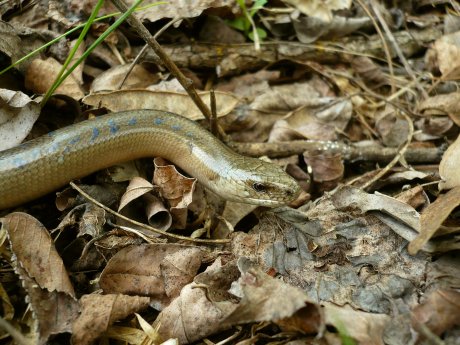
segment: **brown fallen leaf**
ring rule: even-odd
[[[102,92],[91,94],[83,98],[82,102],[88,105],[99,107],[104,107],[114,112],[138,109],[156,109],[176,113],[193,120],[203,119],[205,118],[190,98],[185,92],[159,91],[153,91],[142,89],[125,90]],[[223,116],[232,111],[239,102],[238,98],[229,93],[221,92],[215,92],[216,101],[217,107],[216,111],[219,116]],[[198,93],[205,103],[209,106],[210,99],[209,92],[200,92]]]
[[[74,290],[64,265],[54,246],[54,243],[45,227],[33,217],[27,214],[16,212],[8,215],[1,219],[3,229],[7,231],[14,258],[13,263],[27,293],[30,306],[34,313],[38,324],[39,344],[45,344],[51,335],[70,332],[72,323],[78,315],[79,308],[75,296]]]
[[[5,228],[8,234],[12,250],[15,255],[17,264],[21,266],[30,278],[34,279],[40,287],[49,291],[55,291],[65,293],[75,298],[75,293],[67,272],[61,258],[54,247],[54,243],[45,227],[36,218],[24,213],[16,212],[9,214],[2,219],[2,227]]]
[[[458,136],[454,143],[450,145],[444,154],[439,165],[439,173],[442,179],[439,184],[439,189],[441,190],[450,189],[460,185],[460,169],[458,168],[460,165],[460,136]]]
[[[113,256],[103,271],[100,278],[100,285],[105,293],[116,293],[146,296],[150,297],[155,306],[160,310],[171,302],[179,293],[183,286],[191,282],[195,276],[201,264],[202,252],[199,248],[172,244],[152,245],[129,246],[122,249]]]
[[[196,276],[193,283],[187,285],[180,291],[180,295],[168,306],[162,310],[158,317],[155,321],[154,326],[159,326],[159,332],[163,339],[177,338],[180,344],[190,343],[196,341],[212,334],[215,334],[231,327],[221,321],[236,308],[235,297],[229,294],[228,290],[233,281],[237,279],[238,273],[234,260],[224,265],[219,257],[206,271]]]
[[[457,31],[453,33],[444,35],[436,40],[429,52],[429,54],[435,58],[431,59],[436,63],[433,67],[437,67],[441,73],[444,80],[454,80],[459,78],[460,74],[460,46],[459,42],[460,32]]]
[[[62,65],[56,60],[50,57],[45,60],[35,58],[29,66],[25,78],[25,84],[26,88],[38,94],[44,94],[52,86],[62,67]],[[61,85],[55,91],[56,94],[63,94],[71,97],[77,100],[83,99],[84,94],[80,86],[74,77],[71,75],[65,79]]]
[[[0,151],[5,150],[18,145],[26,138],[40,114],[40,105],[25,94],[21,92],[4,89],[0,89]]]
[[[365,311],[355,310],[348,305],[342,307],[329,303],[323,303],[325,322],[327,325],[331,325],[341,332],[345,333],[359,344],[374,345],[381,345],[385,344],[383,337],[385,327],[390,320],[390,316],[385,314],[364,312]]]
[[[418,105],[418,109],[422,114],[427,115],[447,115],[460,127],[460,92],[452,92],[452,93],[437,95],[428,98],[422,101]]]
[[[126,76],[127,71],[131,68],[131,64],[120,65],[115,66],[105,71],[95,78],[92,82],[90,92],[94,93],[103,91],[120,90],[120,85],[122,90],[138,88],[144,88],[159,81],[159,76],[153,74],[141,65],[136,64],[130,73],[122,86],[121,83]]]
[[[420,234],[413,240],[409,244],[408,250],[410,254],[415,255],[433,236],[444,221],[460,203],[460,186],[458,186],[443,195],[440,195],[434,202],[424,209],[421,215],[421,219]]]
[[[82,296],[80,300],[81,308],[81,314],[74,323],[72,329],[72,343],[78,345],[92,344],[94,340],[103,335],[110,325],[119,320],[123,319],[132,314],[148,307],[150,299],[147,297],[131,296],[116,294],[103,295],[93,294]]]
[[[187,226],[188,206],[193,202],[193,195],[196,184],[196,179],[187,177],[178,172],[175,166],[169,163],[165,160],[161,158],[155,158],[154,162],[155,166],[153,181],[155,185],[159,186],[161,196],[167,200],[170,206],[170,211],[173,216],[174,221],[173,226],[179,229],[183,229]]]
[[[418,331],[423,340],[426,331],[424,331],[422,326],[428,327],[430,331],[437,335],[440,335],[446,331],[456,326],[460,326],[460,292],[452,289],[437,289],[439,290],[432,291],[425,299],[423,303],[415,307],[412,311],[412,324],[414,329]]]
[[[269,137],[269,142],[278,141],[285,141],[294,139],[337,140],[337,131],[343,131],[347,125],[351,117],[352,107],[351,101],[347,99],[337,99],[329,97],[317,97],[308,99],[308,104],[294,111],[289,115],[275,123]]]
[[[121,198],[118,210],[119,211],[124,208],[127,204],[145,194],[150,192],[155,188],[152,184],[143,178],[139,177],[135,177],[131,179],[131,180],[125,192]]]

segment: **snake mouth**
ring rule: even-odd
[[[287,202],[280,201],[278,200],[268,199],[248,198],[244,198],[244,201],[240,201],[240,202],[247,203],[260,206],[272,207],[276,207],[283,206],[287,204]]]

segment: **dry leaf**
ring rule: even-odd
[[[302,107],[289,115],[283,119],[276,122],[270,134],[269,141],[286,141],[296,139],[336,140],[337,136],[337,131],[343,131],[347,125],[351,117],[352,109],[352,104],[350,100],[346,99],[341,100],[327,97],[322,98],[308,99],[310,104]]]
[[[384,314],[363,312],[359,310],[355,310],[348,305],[341,307],[328,302],[323,304],[326,324],[331,325],[340,331],[344,331],[350,337],[358,343],[356,344],[377,345],[382,345],[386,343],[383,340],[384,331],[387,324],[390,320],[390,316]]]
[[[33,217],[27,214],[16,212],[8,215],[1,219],[3,228],[7,231],[14,256],[14,266],[28,295],[28,300],[37,320],[39,328],[39,345],[47,342],[50,336],[71,331],[71,325],[78,315],[79,308],[75,298],[74,290],[62,261],[47,230]]]
[[[305,292],[298,288],[287,284],[280,280],[272,277],[265,273],[258,267],[242,256],[238,261],[238,266],[241,272],[241,276],[237,282],[233,284],[230,292],[242,299],[237,308],[225,319],[225,323],[231,324],[259,322],[262,321],[269,321],[277,323],[284,329],[288,331],[298,331],[309,334],[314,334],[318,332],[323,322],[321,313],[320,306],[310,301]],[[308,307],[309,313],[305,314],[301,311]]]
[[[115,66],[105,71],[95,78],[92,82],[90,92],[94,94],[95,92],[118,90],[120,89],[121,83],[125,78],[128,71],[131,67],[131,64],[121,65]],[[148,86],[157,82],[159,78],[158,76],[151,73],[141,65],[136,64],[131,72],[126,79],[121,88],[123,90],[127,89],[142,88],[148,87]]]
[[[54,247],[54,243],[45,227],[35,218],[25,213],[15,212],[8,215],[2,219],[2,223],[8,234],[12,250],[15,255],[17,263],[22,267],[29,276],[35,280],[40,287],[49,291],[56,291],[64,293],[74,297],[75,293],[61,258]]]
[[[196,184],[196,179],[187,177],[179,173],[174,165],[168,164],[163,158],[155,158],[154,162],[155,168],[153,180],[154,184],[160,187],[160,195],[170,203],[170,211],[173,216],[174,222],[174,227],[181,229],[185,228],[187,223],[188,209],[193,200],[193,195]]]
[[[33,125],[40,115],[40,105],[21,92],[4,89],[0,89],[0,151],[19,145],[26,137],[29,133]]]
[[[37,94],[45,94],[50,88],[61,70],[62,66],[58,61],[50,57],[45,60],[37,59],[33,60],[27,70],[25,77],[25,87]],[[79,100],[83,98],[84,94],[78,83],[71,73],[56,90],[54,93],[66,95],[75,99]]]
[[[421,224],[420,233],[409,245],[408,250],[410,254],[415,255],[436,232],[444,221],[460,203],[460,187],[459,185],[445,194],[438,197],[434,202],[424,209],[421,215]]]
[[[309,16],[316,17],[321,19],[325,21],[331,21],[333,16],[332,11],[337,10],[343,9],[350,8],[351,4],[351,0],[330,0],[326,1],[320,0],[283,0],[283,1],[292,5],[298,9],[303,13]]]
[[[193,120],[204,119],[202,114],[190,98],[185,92],[182,93],[167,91],[133,90],[120,90],[122,91],[101,92],[89,95],[83,98],[83,103],[97,107],[104,107],[114,112],[119,111],[142,109],[153,109],[176,113]],[[223,116],[232,111],[239,102],[238,98],[229,93],[219,92],[215,92],[217,108],[216,111],[219,116]],[[210,100],[209,92],[200,92],[198,93],[209,108]]]
[[[447,115],[460,127],[460,92],[452,92],[452,93],[437,95],[427,98],[420,102],[418,106],[418,110],[424,115]]]
[[[179,293],[183,286],[191,282],[201,265],[202,253],[200,249],[194,247],[171,244],[151,244],[126,247],[116,253],[108,263],[101,275],[100,284],[105,293],[117,293],[146,296],[150,297],[156,308],[160,310],[169,304]]]
[[[84,345],[91,344],[106,331],[108,327],[116,321],[123,319],[132,314],[148,307],[150,301],[148,297],[143,297],[111,294],[107,295],[92,294],[82,296],[80,302],[82,310],[80,315],[73,325],[72,334],[72,344]]]
[[[423,326],[427,327],[430,331],[439,336],[449,329],[454,329],[455,326],[460,326],[460,292],[450,289],[440,289],[432,292],[427,296],[424,302],[416,307],[412,311],[412,324],[415,330],[419,330],[419,334],[423,334],[427,333],[422,329]]]
[[[444,154],[439,165],[439,173],[442,179],[439,183],[439,190],[451,189],[460,185],[460,136],[458,136],[454,143],[450,145]]]
[[[451,34],[445,35],[436,40],[434,44],[430,53],[434,55],[436,59],[437,66],[441,72],[442,76],[444,80],[457,80],[460,76],[460,32],[457,31]]]
[[[151,192],[155,188],[152,184],[146,180],[140,177],[134,177],[130,182],[125,192],[121,198],[118,210],[119,211],[132,201],[147,193]]]
[[[195,278],[195,282],[185,286],[180,292],[180,294],[169,306],[162,310],[155,322],[154,326],[159,325],[159,332],[164,339],[173,338],[177,338],[181,344],[190,343],[227,329],[229,326],[222,322],[226,316],[230,314],[235,307],[235,300],[228,292],[230,285],[238,276],[238,272],[234,262],[227,263],[226,265],[222,265],[221,260],[217,259],[212,265],[207,268],[205,272],[201,273]]]

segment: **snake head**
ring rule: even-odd
[[[294,178],[289,175],[280,167],[272,163],[266,162],[260,159],[244,157],[244,162],[240,162],[239,167],[244,166],[246,169],[236,169],[231,174],[233,178],[233,190],[226,194],[226,198],[234,201],[263,206],[274,207],[285,205],[296,199],[300,192],[300,187]]]

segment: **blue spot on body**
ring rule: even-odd
[[[108,121],[108,123],[111,135],[112,134],[116,134],[118,131],[120,127],[119,127],[113,119],[112,119]]]
[[[47,134],[49,138],[50,137],[54,137],[55,133],[55,131],[52,131]]]
[[[132,118],[128,121],[128,125],[135,125],[137,123],[137,119],[133,117],[134,118]]]
[[[97,127],[93,127],[91,139],[90,137],[90,141],[93,141],[99,136],[100,132],[98,128]]]
[[[22,158],[14,158],[13,163],[14,164],[16,168],[22,168],[26,163],[26,161]]]
[[[79,136],[72,138],[69,143],[69,145],[73,145],[77,143],[81,140],[80,136]]]
[[[179,131],[182,127],[183,126],[177,125],[172,125],[171,128],[175,131]]]
[[[59,149],[59,144],[57,143],[52,144],[49,148],[48,147],[47,153],[51,154],[55,152]]]
[[[155,118],[154,123],[157,125],[161,125],[165,123],[165,120],[161,118]]]
[[[34,149],[31,154],[31,156],[33,160],[38,159],[41,157],[41,153],[40,149]]]

